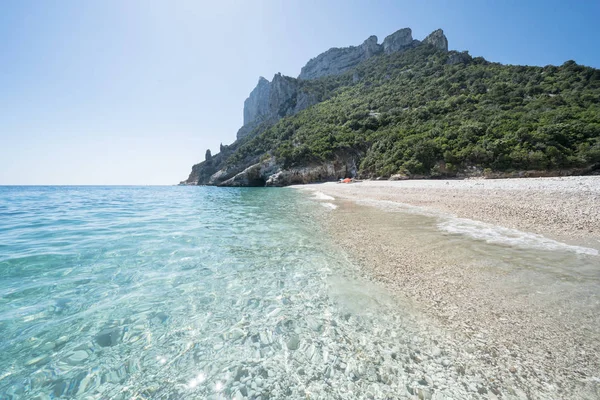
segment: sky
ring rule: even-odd
[[[435,29],[443,28],[452,50],[468,50],[471,55],[506,64],[559,65],[570,58],[580,64],[600,68],[600,1],[508,0],[499,1],[303,0],[206,1],[196,0],[63,0],[59,1],[3,0],[0,4],[0,185],[75,184],[114,185],[171,185],[187,178],[193,164],[203,161],[206,149],[218,153],[219,145],[232,143],[243,120],[243,102],[262,75],[270,80],[276,72],[296,77],[307,60],[330,48],[357,45],[375,33],[381,43],[386,36],[403,27],[411,27],[414,39],[422,39]]]

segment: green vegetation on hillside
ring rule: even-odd
[[[360,164],[360,175],[364,177],[387,176],[398,173],[429,176],[450,176],[473,167],[498,171],[525,170],[548,170],[589,167],[600,163],[600,70],[581,66],[570,60],[561,66],[536,67],[501,65],[476,58],[454,65],[447,65],[448,54],[427,46],[420,46],[404,53],[379,56],[368,60],[352,71],[342,75],[303,82],[304,90],[315,93],[324,101],[293,116],[285,118],[263,132],[240,143],[227,163],[231,165],[269,153],[288,167],[330,160],[337,155],[352,155]],[[353,84],[353,76],[360,79]]]

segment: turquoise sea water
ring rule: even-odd
[[[390,333],[373,322],[382,307],[393,307],[391,300],[354,278],[352,266],[329,245],[316,222],[327,209],[294,190],[196,187],[0,187],[0,399],[99,398],[268,398],[305,397],[312,390],[323,396],[338,397],[375,389],[355,383],[383,355],[368,350],[372,340],[391,338]],[[334,375],[339,375],[342,364],[343,385],[331,385]],[[385,324],[402,324],[401,316]]]
[[[487,370],[473,358],[472,350],[481,344],[485,356],[485,341],[465,339],[441,328],[400,296],[388,294],[381,285],[372,283],[329,239],[320,223],[323,218],[355,212],[355,205],[320,193],[288,189],[189,187],[0,187],[0,399],[355,399],[479,399],[484,386],[496,380],[495,369]],[[375,235],[391,235],[400,244],[413,241],[454,261],[503,275],[503,293],[518,296],[536,296],[536,304],[559,313],[583,316],[576,320],[589,326],[589,341],[596,344],[599,275],[598,249],[564,244],[540,236],[449,216],[420,214],[419,210],[384,201],[360,212],[373,223]],[[518,377],[506,380],[498,390],[504,394],[521,384]],[[565,398],[546,388],[550,396],[533,398]]]

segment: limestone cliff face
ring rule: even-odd
[[[420,42],[412,39],[412,30],[409,28],[405,28],[399,30],[385,38],[382,44],[383,49],[384,53],[389,54],[397,52],[402,52],[419,44]]]
[[[422,44],[417,40],[413,40],[411,28],[403,28],[386,37],[381,45],[376,36],[370,36],[361,45],[342,48],[332,48],[312,59],[302,68],[298,79],[276,74],[271,82],[261,76],[258,83],[244,103],[244,126],[237,132],[237,140],[256,132],[260,125],[273,124],[283,117],[292,115],[318,102],[318,98],[301,91],[298,80],[306,80],[315,79],[325,76],[340,74],[356,66],[363,61],[382,53],[388,54],[402,52]],[[423,42],[447,51],[448,43],[443,31],[439,29],[430,34]]]
[[[356,66],[361,62],[378,54],[383,53],[388,54],[402,52],[417,46],[422,42],[413,39],[411,28],[403,28],[386,37],[382,44],[377,44],[377,36],[371,36],[367,39],[359,46],[352,46],[344,48],[332,48],[312,59],[302,68],[298,79],[316,79],[325,76],[340,74]],[[445,38],[442,31],[438,30],[433,33],[429,36],[429,43],[441,48],[439,45]],[[446,42],[446,51],[447,49],[447,39]]]
[[[336,157],[332,161],[288,169],[283,169],[274,158],[270,158],[264,161],[253,164],[226,180],[222,179],[223,175],[215,176],[219,181],[216,185],[229,187],[234,186],[287,186],[293,184],[301,184],[337,180],[349,177],[355,177],[357,174],[357,168],[353,157]]]
[[[226,146],[217,154],[194,166],[190,175],[182,184],[201,184],[232,186],[258,186],[262,185],[283,186],[288,184],[337,179],[341,177],[354,176],[356,168],[352,159],[339,156],[331,162],[285,170],[272,160],[265,162],[259,162],[260,157],[245,159],[233,166],[227,164],[227,160],[241,143],[240,139],[250,135],[258,135],[284,117],[293,115],[321,101],[315,94],[310,94],[302,90],[301,80],[309,80],[327,76],[341,74],[355,67],[362,62],[377,55],[403,52],[423,44],[434,46],[448,52],[448,41],[441,29],[434,31],[421,42],[412,38],[411,28],[405,28],[388,35],[380,45],[376,36],[370,36],[361,45],[342,48],[332,48],[312,59],[302,68],[298,79],[276,74],[270,82],[261,76],[258,83],[244,103],[243,118],[244,124],[237,133],[237,141],[230,146]],[[470,58],[469,54],[452,52],[448,56],[448,64],[465,62]],[[361,80],[356,73],[353,78],[353,83]]]
[[[429,34],[424,40],[423,43],[430,44],[444,51],[448,51],[448,41],[441,28]]]
[[[452,51],[448,53],[448,58],[446,62],[446,64],[448,64],[452,65],[462,63],[466,63],[472,60],[472,58],[467,51],[460,52]]]
[[[295,109],[298,92],[298,82],[296,79],[282,75],[278,72],[274,77],[271,83],[271,89],[269,101],[269,115],[277,118],[281,118],[296,113]]]
[[[273,124],[283,117],[295,114],[300,111],[318,102],[316,97],[300,90],[300,85],[297,79],[285,76],[278,73],[273,78],[271,82],[261,77],[257,85],[250,95],[244,103],[244,126],[238,131],[237,138],[242,138],[253,132],[261,123],[268,123]]]
[[[263,116],[268,114],[269,110],[270,84],[268,80],[263,77],[260,77],[257,86],[252,91],[244,103],[243,120],[245,125]]]
[[[332,48],[312,59],[302,68],[298,79],[315,79],[324,76],[340,74],[357,65],[361,62],[381,52],[381,46],[377,44],[377,36],[371,36],[359,46],[352,46],[344,48]]]

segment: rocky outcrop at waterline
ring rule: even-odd
[[[270,157],[265,160],[254,163],[244,168],[232,166],[215,171],[209,176],[205,175],[197,176],[207,185],[233,187],[280,187],[295,184],[303,184],[317,182],[333,181],[357,175],[357,167],[353,157],[336,157],[331,161],[303,166],[287,167],[280,165],[274,157]],[[206,166],[201,171],[211,171]],[[190,184],[185,181],[181,184]]]

